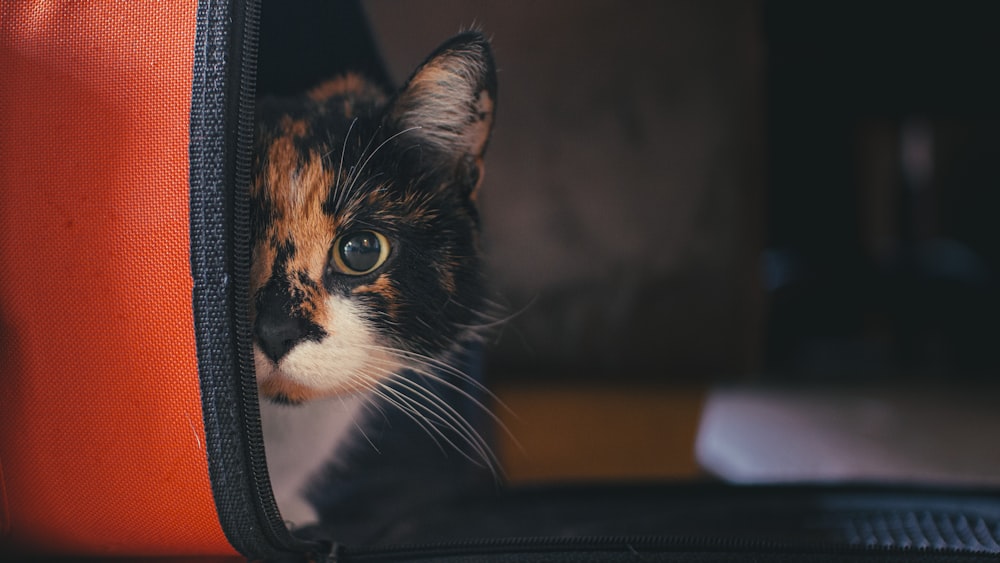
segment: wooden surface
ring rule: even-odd
[[[509,479],[515,483],[551,481],[633,480],[695,478],[701,475],[694,457],[695,436],[705,393],[701,389],[640,386],[627,387],[509,384],[497,389],[497,395],[507,408],[499,407],[497,413],[510,432],[499,431],[500,455]]]

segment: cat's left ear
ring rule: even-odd
[[[438,48],[414,73],[392,103],[388,115],[403,144],[408,145],[407,158],[415,158],[418,166],[451,176],[453,183],[473,198],[483,176],[483,156],[493,128],[496,94],[496,72],[491,48],[487,39],[480,32],[466,32],[451,39]]]

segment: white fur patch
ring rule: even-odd
[[[296,345],[276,366],[255,345],[256,376],[259,385],[272,377],[280,377],[288,381],[317,391],[317,395],[331,396],[353,391],[363,387],[370,387],[374,380],[384,379],[386,369],[397,373],[404,365],[390,354],[377,350],[379,343],[374,332],[365,320],[358,305],[343,296],[331,295],[326,300],[328,324],[322,328],[328,333],[320,342],[304,341]]]
[[[317,523],[318,517],[315,510],[305,497],[306,488],[317,472],[328,464],[337,462],[336,452],[347,442],[352,429],[360,423],[363,397],[355,395],[314,401],[295,406],[279,405],[266,401],[261,401],[260,410],[268,470],[276,502],[283,519],[295,527]]]
[[[396,374],[403,369],[403,364],[386,352],[379,351],[376,335],[367,324],[358,305],[344,297],[330,296],[326,302],[329,322],[324,328],[328,334],[319,342],[304,341],[296,345],[276,366],[255,344],[254,349],[258,385],[272,378],[279,378],[314,389],[327,398],[309,401],[299,405],[280,405],[264,400],[260,404],[261,417],[268,468],[276,502],[284,520],[297,527],[315,523],[319,517],[306,498],[307,486],[322,468],[337,461],[336,454],[360,424],[362,404],[368,399],[356,390],[374,386],[376,381],[388,378],[387,369]]]

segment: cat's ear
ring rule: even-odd
[[[388,115],[403,145],[407,146],[407,157],[416,159],[418,166],[451,176],[455,183],[473,197],[483,175],[483,156],[492,131],[496,96],[496,72],[491,48],[487,39],[480,32],[466,32],[451,39],[438,48],[413,74],[392,103]]]

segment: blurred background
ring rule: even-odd
[[[487,355],[492,380],[661,379],[671,381],[742,375],[761,360],[763,300],[757,264],[764,242],[764,48],[758,5],[752,2],[520,2],[366,2],[374,27],[393,74],[402,79],[434,45],[464,26],[478,25],[494,39],[500,86],[497,125],[488,152],[482,202],[492,277],[499,297],[515,317],[503,326]]]
[[[351,1],[300,0],[294,10],[276,2],[265,3],[261,59],[275,78],[257,83],[262,92],[292,92],[307,87],[283,74],[296,65],[332,69],[353,51],[321,46],[375,41],[397,85],[441,42],[462,30],[477,26],[492,37],[499,73],[498,115],[481,196],[493,297],[506,311],[486,352],[486,377],[509,408],[496,411],[512,432],[499,432],[506,473],[515,481],[616,478],[832,479],[1000,483],[1000,450],[979,440],[1000,430],[1000,412],[995,408],[1000,370],[1000,242],[994,217],[1000,207],[1000,83],[998,79],[1000,2],[729,0],[572,0],[363,0],[360,5],[372,24],[371,38],[350,23]]]
[[[493,379],[656,380],[674,383],[768,378],[835,381],[893,377],[992,377],[998,373],[1000,239],[993,216],[1000,207],[1000,82],[996,78],[998,3],[976,2],[629,1],[594,0],[574,2],[432,0],[364,2],[394,79],[400,82],[443,38],[474,25],[492,35],[500,72],[499,118],[489,151],[482,199],[493,282],[513,318],[502,327],[487,357]]]

